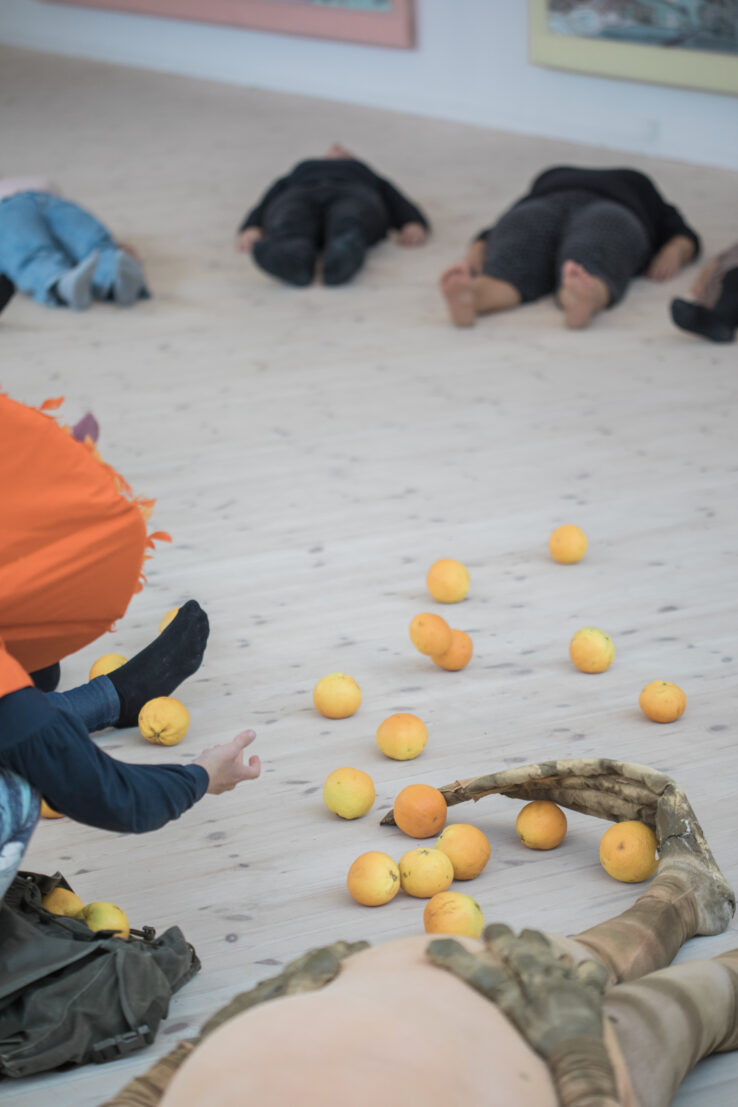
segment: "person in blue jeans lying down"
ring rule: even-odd
[[[1,283],[7,292],[13,286],[43,304],[81,310],[88,308],[94,300],[111,301],[121,306],[128,306],[149,295],[142,266],[130,248],[116,242],[108,229],[88,211],[61,196],[51,182],[38,178],[0,178],[0,273],[6,279]]]

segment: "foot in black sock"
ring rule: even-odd
[[[124,665],[107,675],[117,691],[121,706],[117,727],[122,728],[136,725],[139,713],[144,704],[153,698],[170,695],[179,685],[199,668],[203,657],[209,632],[208,616],[196,601],[190,600],[180,608],[175,618],[153,642]]]
[[[308,239],[298,238],[279,239],[275,240],[266,238],[256,242],[253,247],[252,256],[257,265],[272,276],[299,287],[309,286],[313,279],[316,257],[315,247]]]
[[[671,315],[674,323],[681,329],[704,337],[714,342],[730,342],[734,339],[736,327],[715,311],[697,303],[676,298],[671,302]]]
[[[42,669],[30,673],[31,678],[36,688],[45,693],[55,691],[58,686],[60,679],[60,664],[56,662]]]
[[[360,231],[352,229],[330,239],[326,244],[323,256],[323,280],[325,285],[336,286],[347,282],[361,267],[364,261],[366,250],[366,243]]]

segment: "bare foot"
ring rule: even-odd
[[[606,306],[609,300],[609,290],[602,280],[592,275],[578,263],[567,259],[562,267],[561,282],[558,298],[564,312],[566,326],[575,329],[584,329],[594,316]]]
[[[446,301],[452,322],[457,326],[463,327],[473,325],[476,320],[476,312],[471,270],[468,261],[462,261],[451,266],[442,273],[439,282],[440,289]]]

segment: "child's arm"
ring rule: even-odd
[[[411,224],[417,225],[427,233],[430,227],[429,223],[423,212],[388,180],[377,177],[377,184],[389,213],[391,226],[395,229],[402,231],[405,227]]]
[[[265,212],[268,206],[276,197],[282,193],[287,184],[288,178],[284,177],[276,181],[267,191],[262,197],[256,206],[249,211],[241,223],[238,229],[239,234],[247,229],[252,227],[261,228]]]

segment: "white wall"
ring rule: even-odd
[[[156,19],[25,0],[0,0],[0,41],[14,45],[253,86],[329,98],[520,132],[595,144],[616,149],[738,169],[738,101],[735,97],[564,73],[527,64],[527,21],[525,0],[418,0],[419,45],[414,51],[384,49],[263,33],[218,26]]]

